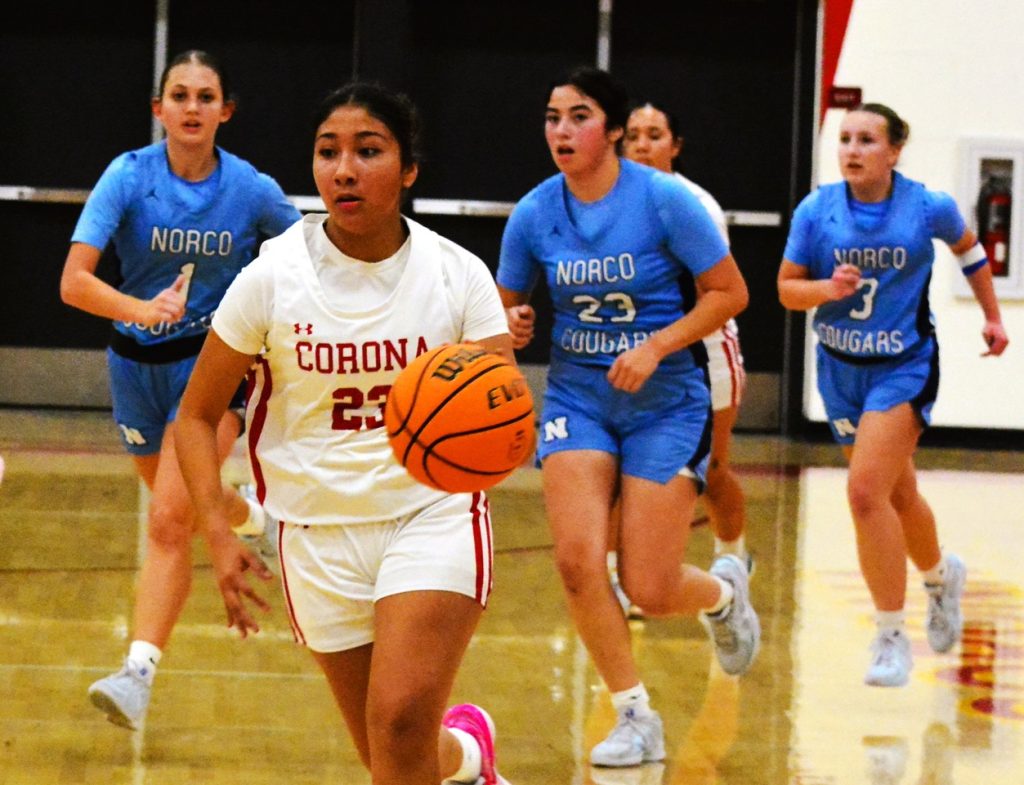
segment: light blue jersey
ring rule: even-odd
[[[681,318],[686,310],[679,279],[704,273],[725,257],[729,251],[709,215],[694,195],[674,176],[620,158],[621,173],[609,194],[594,203],[582,203],[571,194],[561,173],[550,178],[529,192],[516,206],[504,231],[497,280],[500,285],[515,292],[530,292],[541,274],[545,276],[553,302],[552,367],[562,363],[608,368],[619,354],[644,342],[654,333]],[[668,373],[700,365],[695,353],[703,354],[700,341],[693,348],[674,353],[662,361],[656,374]]]
[[[677,177],[622,159],[620,174],[610,193],[595,203],[582,203],[571,194],[561,173],[543,182],[520,201],[505,227],[497,283],[512,291],[530,292],[543,271],[555,307],[551,362],[543,409],[538,456],[542,460],[559,451],[599,450],[615,456],[623,473],[663,484],[682,473],[703,484],[709,454],[711,411],[703,341],[666,357],[639,391],[631,394],[613,388],[606,374],[616,357],[682,317],[690,303],[685,302],[682,284],[709,270],[726,256],[729,250],[706,209]]]
[[[205,334],[213,312],[238,271],[255,257],[259,238],[275,236],[301,217],[274,180],[235,155],[217,147],[218,167],[206,180],[194,183],[183,180],[170,170],[164,141],[118,156],[105,171],[88,198],[71,240],[104,250],[111,241],[120,260],[123,281],[120,291],[147,300],[173,284],[179,274],[187,275],[187,312],[181,321],[147,327],[130,323],[115,323],[115,329],[145,346]]]
[[[821,345],[840,355],[869,360],[895,358],[917,348],[935,332],[927,293],[934,259],[933,237],[952,245],[961,239],[966,227],[954,200],[948,194],[929,190],[925,186],[894,171],[892,195],[886,206],[853,203],[845,182],[824,185],[804,199],[795,212],[783,258],[808,268],[811,280],[830,278],[835,267],[847,263],[857,266],[862,275],[857,291],[849,297],[817,306],[813,327]]]

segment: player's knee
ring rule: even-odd
[[[886,500],[881,492],[871,484],[857,481],[851,478],[847,486],[847,497],[852,516],[857,521],[871,517],[875,514],[886,504]]]
[[[174,548],[179,549],[190,548],[193,535],[192,521],[188,509],[171,501],[166,502],[155,499],[150,503],[148,514],[148,529],[147,534],[149,541],[165,548]]]
[[[588,588],[608,581],[606,562],[604,558],[598,559],[590,558],[587,549],[569,547],[556,549],[555,560],[556,566],[566,591],[573,595],[585,593]]]
[[[624,591],[633,603],[652,615],[666,614],[672,611],[670,600],[672,593],[670,585],[673,580],[678,580],[679,570],[677,565],[668,572],[660,571],[656,569],[645,569],[641,571],[631,571],[627,569],[620,574]]]
[[[633,603],[642,609],[646,613],[654,616],[668,614],[673,610],[668,602],[668,592],[649,582],[645,581],[631,587],[627,586],[623,587],[627,595]]]
[[[424,746],[431,748],[436,744],[437,729],[429,719],[435,714],[431,705],[432,699],[428,689],[420,691],[405,692],[399,700],[375,700],[367,715],[367,727],[373,738],[371,747],[393,759],[408,755],[415,757],[422,755]]]

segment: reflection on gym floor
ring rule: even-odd
[[[842,473],[835,449],[741,435],[736,446],[738,468],[749,497],[749,543],[758,560],[751,591],[762,618],[765,642],[752,672],[738,680],[719,671],[702,627],[694,621],[631,621],[644,678],[665,723],[668,757],[664,763],[619,770],[591,768],[586,754],[614,723],[611,705],[570,625],[552,559],[536,471],[523,471],[491,493],[497,543],[495,594],[463,666],[452,701],[471,700],[485,705],[497,721],[501,770],[513,785],[975,785],[1017,785],[1024,771],[1024,581],[1020,576],[1024,455],[922,450],[921,486],[937,513],[945,544],[963,556],[969,568],[963,642],[948,655],[932,655],[923,636],[924,596],[912,572],[907,611],[916,664],[907,688],[869,688],[862,685],[872,631],[871,607],[857,567]],[[168,785],[188,782],[364,785],[368,782],[312,659],[293,642],[279,595],[259,637],[239,642],[224,628],[222,608],[200,543],[195,589],[162,664],[146,726],[135,734],[105,723],[85,698],[88,684],[117,665],[125,648],[145,500],[104,414],[4,411],[0,413],[0,453],[7,461],[0,496],[0,777],[2,785],[77,783]],[[693,534],[690,559],[710,562],[711,535],[703,529]],[[245,464],[234,458],[227,469],[242,479]]]
[[[857,567],[853,530],[848,517],[835,511],[845,492],[845,474],[838,469],[806,468],[801,472],[795,617],[794,621],[793,764],[799,782],[860,783],[896,783],[902,781],[943,784],[1024,782],[1024,599],[1019,564],[1021,556],[1020,529],[1024,487],[1020,474],[943,471],[921,471],[920,488],[936,512],[944,545],[963,557],[968,566],[968,584],[963,605],[965,626],[960,647],[945,655],[935,655],[927,644],[924,626],[926,598],[914,572],[909,577],[907,615],[915,666],[909,686],[901,689],[870,689],[857,686],[868,661],[865,648],[873,633],[872,608]]]

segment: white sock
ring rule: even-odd
[[[943,585],[945,580],[946,562],[944,555],[941,555],[939,560],[936,565],[929,569],[921,572],[923,582],[927,585]]]
[[[875,616],[876,624],[879,631],[895,631],[905,635],[905,613],[902,609],[898,611],[876,611]]]
[[[716,556],[730,554],[737,556],[742,561],[746,562],[747,553],[745,545],[745,538],[742,534],[734,540],[729,541],[721,540],[716,536],[714,540],[714,552]]]
[[[250,495],[239,489],[237,491],[240,497],[245,503],[248,509],[248,514],[245,520],[242,521],[232,528],[235,533],[241,536],[261,536],[264,532],[264,513],[263,509],[259,504],[254,495]]]
[[[457,772],[447,779],[444,783],[475,783],[481,773],[481,751],[478,743],[472,735],[458,728],[447,728],[457,740],[462,748],[462,761]]]
[[[619,584],[619,577],[617,568],[618,562],[618,556],[616,551],[609,551],[606,555],[606,562],[609,578],[613,584]]]
[[[150,642],[135,639],[129,646],[128,658],[137,668],[140,674],[152,680],[162,655],[161,650]]]
[[[631,688],[610,694],[611,702],[620,717],[630,711],[636,716],[645,716],[651,713],[649,696],[642,682]]]
[[[731,605],[735,592],[731,583],[720,578],[716,575],[711,575],[718,583],[720,587],[720,596],[717,602],[713,605],[702,610],[707,615],[714,615],[718,614]]]

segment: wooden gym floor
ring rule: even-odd
[[[669,756],[665,763],[626,770],[591,770],[585,755],[613,722],[610,704],[568,619],[552,560],[536,471],[523,471],[491,493],[497,551],[495,594],[462,668],[453,699],[484,704],[497,721],[501,770],[513,785],[1013,785],[1024,782],[1024,579],[1021,572],[1024,453],[922,450],[920,484],[936,511],[945,544],[963,556],[969,568],[963,641],[950,655],[932,655],[923,637],[923,593],[914,575],[907,599],[916,661],[910,684],[902,689],[867,688],[861,682],[872,632],[870,603],[858,573],[838,451],[829,445],[800,445],[762,436],[737,436],[736,461],[748,498],[749,541],[758,561],[752,592],[764,629],[763,649],[750,673],[737,681],[717,671],[703,628],[691,620],[632,622],[636,648],[648,688],[665,720]],[[312,658],[292,641],[279,595],[259,637],[239,642],[223,628],[223,610],[200,545],[194,591],[160,670],[146,726],[137,734],[106,724],[85,698],[88,684],[117,667],[125,651],[145,500],[106,414],[0,410],[0,453],[7,463],[0,504],[0,785],[123,784],[364,785],[368,783]],[[690,560],[709,563],[711,536],[704,526],[691,539]],[[232,459],[227,473],[245,476],[241,459]]]

